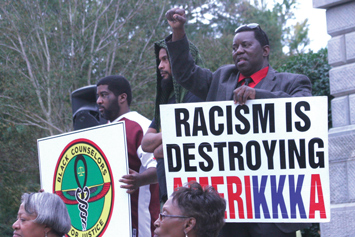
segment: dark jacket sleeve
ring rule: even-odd
[[[173,42],[169,41],[171,37],[170,35],[166,39],[172,72],[174,78],[178,83],[191,92],[205,101],[207,96],[212,79],[212,73],[209,69],[204,69],[196,65],[190,53],[188,41],[186,35],[183,39]]]

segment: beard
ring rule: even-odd
[[[103,108],[105,109],[101,112],[101,116],[105,119],[110,121],[111,122],[115,120],[117,118],[120,111],[120,108],[118,104],[111,104],[107,107],[109,108]]]
[[[173,81],[171,76],[170,76],[166,79],[162,79],[161,82],[161,89],[166,92],[171,93],[169,92],[173,91],[174,86]]]

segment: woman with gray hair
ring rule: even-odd
[[[154,237],[217,237],[219,232],[224,224],[224,215],[226,207],[226,203],[224,198],[222,198],[212,186],[208,186],[202,187],[199,183],[192,181],[174,191],[171,196],[164,205],[158,219],[154,223],[156,228],[154,232]]]
[[[13,225],[14,232],[13,233],[13,237],[60,237],[68,233],[71,227],[71,221],[66,206],[58,195],[50,193],[42,192],[40,193],[33,193],[29,194],[27,193],[23,194],[20,207],[18,212],[17,219]]]

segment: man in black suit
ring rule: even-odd
[[[189,52],[188,41],[185,34],[184,25],[186,21],[185,13],[183,9],[174,8],[165,13],[169,23],[172,28],[173,34],[166,38],[173,75],[177,82],[197,96],[207,101],[213,101],[234,100],[236,103],[243,104],[250,99],[257,99],[274,98],[298,96],[311,96],[311,82],[305,75],[286,73],[280,73],[274,70],[269,64],[268,58],[270,51],[268,37],[258,24],[254,23],[240,26],[236,29],[233,41],[233,54],[234,65],[226,65],[221,67],[214,72],[197,66],[193,61]],[[259,236],[296,236],[296,231],[311,226],[307,223],[227,223],[220,234],[220,236]]]
[[[184,25],[186,21],[184,10],[174,8],[165,13],[172,28],[173,34],[166,38],[174,78],[184,87],[189,90],[194,94],[208,101],[230,100],[233,99],[241,104],[245,103],[247,99],[275,98],[295,96],[311,96],[311,82],[305,75],[286,73],[280,73],[274,70],[269,64],[268,60],[270,49],[267,34],[255,23],[244,25],[236,29],[235,36],[233,40],[233,55],[234,65],[224,65],[218,69],[213,73],[209,70],[198,67],[193,63],[193,59],[189,55],[189,49],[187,45],[187,38],[185,34]],[[252,80],[248,86],[243,85],[244,78],[251,78]]]

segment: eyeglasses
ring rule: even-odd
[[[257,23],[249,23],[251,24],[246,24],[242,25],[237,28],[236,27],[235,34],[239,32],[238,31],[242,28],[246,27],[250,29],[254,29],[259,28],[257,29],[261,30],[260,25]]]
[[[159,218],[161,222],[165,217],[176,218],[188,218],[190,217],[178,215],[168,215],[160,213],[159,214]]]

